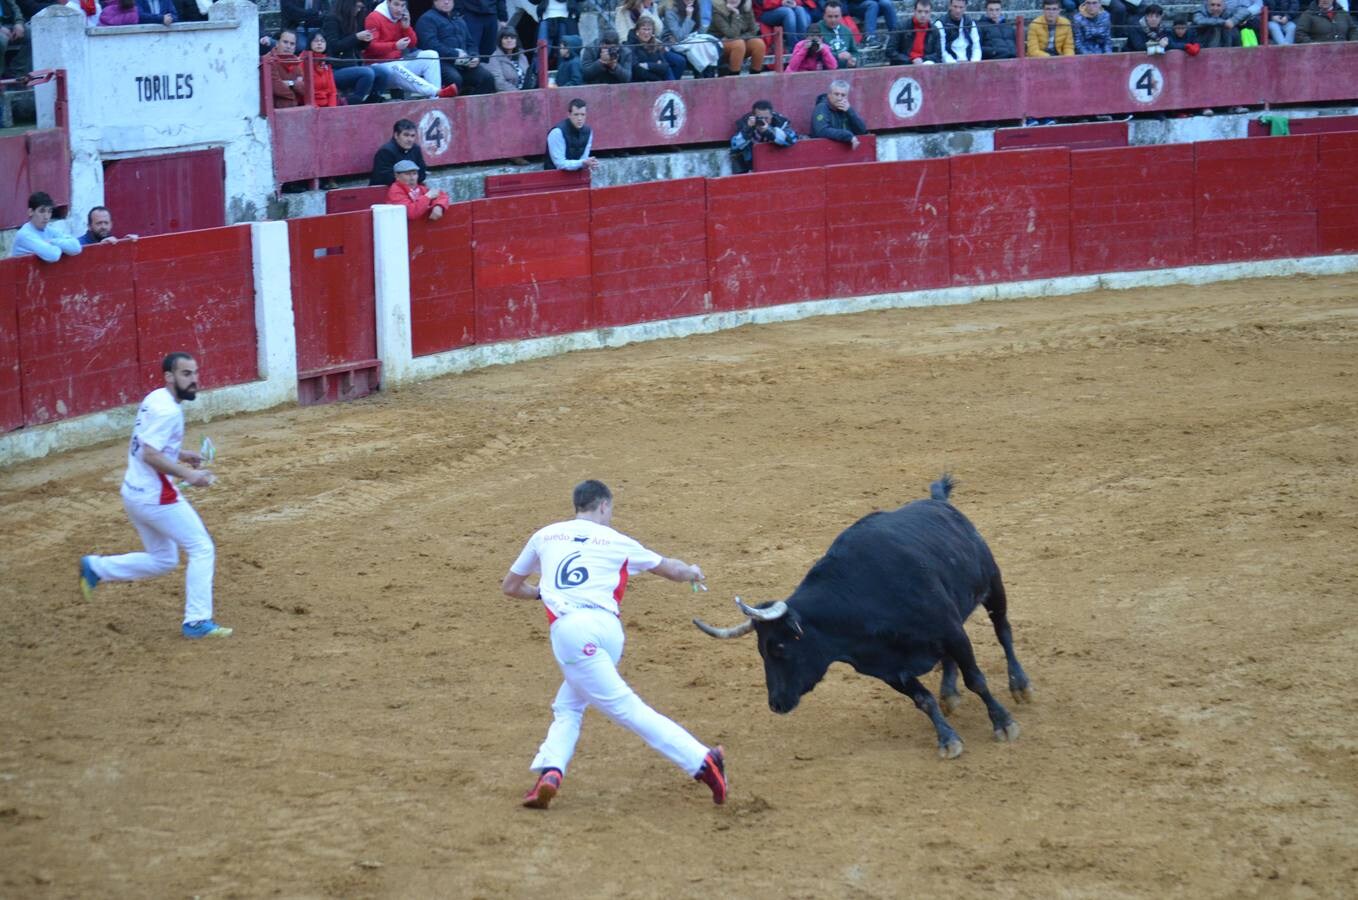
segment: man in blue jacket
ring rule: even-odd
[[[498,32],[500,27],[507,25],[508,19],[506,0],[463,0],[461,10],[462,17],[469,33],[471,44],[484,62],[495,52]]]
[[[455,0],[433,0],[433,6],[420,16],[415,28],[419,47],[436,51],[440,58],[443,85],[457,84],[459,96],[495,93],[494,79],[490,72],[480,65],[479,47],[473,44],[466,22],[462,17],[454,15]]]
[[[985,14],[978,22],[982,55],[982,60],[1005,59],[1013,59],[1017,57],[1016,44],[1017,40],[1015,24],[1004,15],[1001,0],[987,0],[985,7]]]
[[[168,26],[175,23],[178,19],[177,11],[173,0],[137,0],[137,5],[140,24],[161,24]]]
[[[858,135],[867,134],[867,129],[861,118],[851,107],[848,99],[850,87],[846,81],[836,80],[830,84],[828,92],[817,97],[812,117],[812,137],[829,139],[850,144],[851,148],[857,149],[859,145]]]

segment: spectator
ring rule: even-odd
[[[653,0],[621,0],[615,11],[614,20],[614,28],[620,37],[630,35],[642,18],[646,17],[653,21],[657,36],[664,34],[663,18],[660,9]]]
[[[494,93],[496,89],[494,77],[489,69],[482,66],[478,48],[472,44],[471,37],[463,18],[454,14],[454,0],[433,0],[433,6],[421,15],[416,24],[416,33],[421,47],[435,52],[440,58],[440,68],[443,84],[457,86],[459,95],[477,95]]]
[[[876,36],[878,15],[884,19],[889,33],[898,31],[898,22],[895,9],[894,0],[849,0],[848,7],[850,13],[860,25],[862,30],[864,49],[880,49],[886,47],[889,39]]]
[[[457,92],[455,84],[441,89],[441,74],[437,52],[430,50],[418,50],[418,36],[411,27],[407,0],[384,0],[364,19],[365,28],[372,36],[363,52],[365,59],[386,64],[391,85],[425,98],[455,96]]]
[[[829,139],[849,144],[855,150],[861,145],[858,136],[868,132],[860,116],[851,108],[848,98],[850,87],[847,81],[837,80],[830,83],[828,93],[817,97],[812,117],[812,137]],[[829,13],[827,3],[827,18]]]
[[[337,89],[345,92],[347,104],[352,105],[380,99],[379,92],[389,87],[390,79],[388,70],[382,65],[365,66],[361,60],[361,52],[372,39],[372,33],[361,26],[366,10],[366,0],[336,0],[332,11],[323,18],[322,33],[326,39],[328,56],[332,62]]]
[[[1131,52],[1145,52],[1151,55],[1164,54],[1169,47],[1170,29],[1163,23],[1164,10],[1157,4],[1151,3],[1145,9],[1143,15],[1134,22],[1128,32],[1127,49]]]
[[[505,0],[462,0],[461,15],[467,27],[472,45],[483,61],[487,61],[494,51],[500,26],[508,23],[508,14]]]
[[[80,245],[85,246],[93,244],[114,244],[121,240],[113,235],[111,214],[107,207],[97,206],[90,210],[87,216],[87,231],[77,239]],[[120,239],[124,241],[136,241],[140,237],[136,234],[129,234]]]
[[[24,14],[16,0],[0,0],[0,78],[6,77],[6,73],[11,72],[16,75],[26,75],[31,67],[30,61],[31,49]]]
[[[322,32],[316,30],[311,37],[308,49],[301,54],[302,64],[301,70],[304,76],[307,69],[306,63],[310,61],[312,76],[312,103],[318,107],[336,107],[344,102],[339,96],[333,70],[326,56],[326,39]]]
[[[643,17],[639,21],[628,42],[632,49],[633,59],[632,70],[633,82],[674,80],[682,75],[684,64],[683,57],[678,57],[678,74],[673,70],[664,46],[655,36],[655,26],[649,17]]]
[[[938,33],[942,63],[973,62],[981,60],[981,46],[979,32],[975,22],[966,15],[966,0],[949,0],[948,12],[934,24]],[[1097,5],[1098,0],[1090,0]]]
[[[279,35],[273,48],[265,58],[265,63],[269,68],[273,99],[274,108],[291,108],[304,105],[305,100],[304,77],[300,58],[296,54],[296,34],[289,30],[282,30]]]
[[[173,0],[137,0],[140,24],[161,24],[167,26],[171,25],[179,19]]]
[[[559,66],[559,55],[565,36],[579,36],[579,22],[584,0],[536,0],[537,17],[539,22],[538,40],[547,42],[549,50],[548,69]]]
[[[63,254],[70,256],[79,255],[83,246],[62,228],[51,224],[54,208],[53,200],[46,192],[35,192],[28,197],[28,221],[17,231],[10,255],[14,257],[34,255],[49,263],[58,261]]]
[[[309,48],[312,35],[320,31],[323,23],[324,17],[328,11],[329,0],[281,0],[281,12],[284,26],[293,31],[300,46]]]
[[[1013,59],[1017,57],[1016,45],[1017,41],[1015,25],[1003,13],[1001,0],[985,0],[985,14],[978,23],[982,59],[987,60]]]
[[[796,0],[756,0],[750,10],[759,22],[771,28],[782,27],[784,35],[784,46],[793,46],[805,37],[811,25],[811,12]],[[716,8],[723,4],[726,0],[714,0],[713,16],[716,16]]]
[[[842,6],[838,0],[827,0],[824,9],[822,21],[813,27],[813,33],[819,34],[822,42],[830,47],[836,58],[839,68],[856,68],[859,63],[859,52],[856,41],[851,30],[843,22]]]
[[[544,170],[558,169],[570,171],[585,168],[592,171],[599,163],[592,155],[592,131],[586,123],[587,115],[587,103],[582,99],[577,98],[570,101],[568,107],[568,117],[549,130],[547,137],[547,152],[544,162]]]
[[[115,27],[140,24],[141,14],[137,7],[136,0],[110,0],[103,7],[99,16],[98,25],[106,27]]]
[[[1297,20],[1295,41],[1299,44],[1358,40],[1358,30],[1349,12],[1336,7],[1335,0],[1317,0]]]
[[[425,186],[419,183],[421,173],[418,165],[413,160],[403,159],[393,165],[394,182],[389,186],[386,198],[388,204],[404,206],[409,221],[417,221],[424,218],[437,222],[443,215],[450,201],[448,195],[440,190],[431,191]]]
[[[1268,26],[1270,42],[1276,45],[1289,45],[1295,43],[1296,21],[1301,12],[1299,0],[1271,0],[1268,4],[1270,11]]]
[[[750,0],[715,0],[709,32],[722,41],[725,74],[740,75],[745,57],[749,56],[751,74],[762,73],[766,54],[766,44],[759,35]]]
[[[1083,0],[1074,19],[1073,27],[1076,52],[1080,55],[1112,53],[1111,36],[1111,20],[1109,14],[1103,10],[1100,0]]]
[[[737,120],[736,134],[731,138],[732,168],[736,174],[748,173],[752,170],[753,148],[755,143],[769,143],[788,148],[799,140],[799,136],[791,126],[788,119],[776,113],[768,99],[754,102],[751,112]],[[834,60],[832,54],[829,58],[833,68]]]
[[[1194,25],[1198,38],[1198,43],[1204,48],[1240,47],[1239,22],[1248,16],[1248,10],[1245,6],[1227,8],[1225,0],[1204,0],[1202,8],[1194,14]]]
[[[555,82],[557,87],[570,87],[584,84],[584,79],[581,61],[581,55],[583,43],[581,38],[577,35],[566,35],[563,39],[559,52],[557,73]]]
[[[628,83],[632,80],[631,65],[631,54],[628,48],[620,46],[618,33],[609,29],[601,33],[599,43],[585,51],[581,61],[584,80],[585,84],[605,84]]]
[[[788,73],[795,72],[826,70],[838,69],[838,62],[830,48],[821,42],[819,33],[812,33],[796,45],[786,69]]]
[[[1067,18],[1061,15],[1061,0],[1043,0],[1043,14],[1032,23],[1028,29],[1026,56],[1031,57],[1075,56],[1075,49],[1072,24]]]
[[[709,2],[706,6],[699,0],[665,0],[662,10],[664,29],[662,39],[673,51],[682,55],[698,77],[715,77],[722,47],[721,42],[713,36],[706,33],[710,25],[712,10]]]
[[[939,33],[933,26],[931,0],[915,0],[913,17],[907,21],[906,26],[895,38],[887,53],[888,62],[892,65],[917,65],[937,63],[941,61],[941,52],[939,44]]]
[[[1191,26],[1189,15],[1180,12],[1174,17],[1169,38],[1168,49],[1185,51],[1191,55],[1196,55],[1200,49],[1196,33]]]
[[[393,125],[393,138],[379,148],[374,157],[373,166],[369,185],[391,185],[394,181],[394,167],[397,162],[408,160],[415,162],[418,168],[418,177],[417,182],[423,184],[427,176],[427,169],[418,140],[418,131],[415,123],[407,119],[400,119]]]
[[[531,66],[520,48],[517,32],[512,28],[506,26],[499,31],[498,46],[485,66],[492,75],[496,92],[508,92],[536,87],[530,76]]]

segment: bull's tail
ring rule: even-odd
[[[956,483],[950,473],[944,473],[941,477],[930,485],[930,495],[932,499],[948,502],[952,491]]]

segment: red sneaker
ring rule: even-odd
[[[527,808],[546,809],[560,788],[563,776],[559,770],[552,768],[542,772],[532,789],[524,795],[522,805]]]
[[[720,745],[708,751],[701,768],[694,778],[704,783],[711,789],[714,803],[721,806],[725,801],[727,793],[727,785],[724,770],[724,751]]]
[[[451,84],[443,88],[436,94],[440,98],[452,98],[458,96],[459,91],[457,84]]]

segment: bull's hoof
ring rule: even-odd
[[[940,696],[939,701],[942,712],[946,715],[951,716],[956,710],[960,708],[961,698],[961,694],[945,694]]]
[[[1026,703],[1033,702],[1034,696],[1033,688],[1029,684],[1019,688],[1015,688],[1011,686],[1011,695],[1016,703]]]
[[[959,757],[963,751],[963,742],[958,738],[954,738],[946,743],[940,744],[939,749],[940,758],[945,759],[953,759]]]
[[[1016,741],[1021,731],[1019,725],[1016,721],[1012,721],[1003,728],[995,729],[994,733],[997,741],[1006,742]]]

